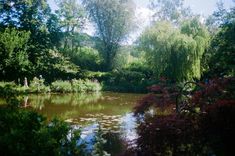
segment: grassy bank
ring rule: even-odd
[[[10,96],[12,94],[19,94],[38,93],[50,93],[48,92],[57,93],[71,93],[90,92],[97,92],[101,90],[102,88],[101,84],[99,82],[86,79],[84,80],[79,79],[79,80],[74,79],[70,81],[66,81],[58,80],[53,82],[49,85],[45,85],[43,79],[41,80],[37,78],[34,78],[29,84],[28,86],[22,85],[17,85],[16,83],[12,82],[0,82],[0,95],[4,96],[6,95]]]

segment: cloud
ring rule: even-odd
[[[136,13],[135,13],[137,20],[138,24],[140,27],[141,28],[145,27],[150,24],[150,23],[152,16],[154,13],[153,11],[146,7],[137,7],[136,9]]]
[[[148,25],[149,27],[152,17],[152,16],[154,13],[153,11],[146,7],[141,6],[137,6],[135,12],[135,21],[137,28],[136,26],[136,31],[132,32],[128,41],[128,44],[130,44],[136,40],[145,29]]]

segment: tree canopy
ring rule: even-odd
[[[221,27],[221,31],[213,38],[211,45],[211,51],[212,55],[209,62],[209,65],[211,76],[225,76],[223,75],[234,76],[235,74],[235,70],[234,72],[235,66],[235,41],[235,35],[234,37],[235,31],[235,21],[232,22],[227,24],[225,24]]]
[[[0,33],[0,75],[6,78],[11,80],[15,78],[16,76],[20,76],[20,74],[24,74],[28,72],[30,63],[28,59],[27,50],[29,47],[28,41],[29,41],[30,32],[23,31],[19,31],[13,28],[12,29],[8,28],[6,28],[3,33]],[[12,72],[13,73],[15,74],[13,76]]]
[[[195,17],[195,19],[184,22],[180,28],[177,28],[168,22],[159,22],[155,25],[144,32],[140,38],[140,48],[146,52],[146,57],[149,62],[150,67],[152,68],[157,78],[164,77],[168,78],[175,81],[181,81],[190,80],[194,78],[199,79],[201,75],[200,64],[201,59],[204,52],[208,45],[208,41],[209,37],[208,33],[205,28],[201,25],[199,21]]]
[[[76,39],[76,34],[74,33],[78,33],[81,32],[81,31],[84,26],[86,20],[85,15],[85,11],[83,7],[75,0],[56,0],[57,4],[59,7],[58,11],[57,9],[56,12],[56,13],[59,18],[59,23],[60,29],[64,32],[63,43],[63,48],[64,50],[69,49],[74,50],[74,47],[78,45],[79,47],[81,41]]]
[[[115,0],[83,0],[83,4],[84,4],[92,20],[95,24],[98,37],[101,39],[102,43],[102,52],[106,65],[108,71],[112,68],[112,63],[114,58],[121,43],[125,38],[127,36],[131,29],[133,8],[131,6],[129,1]]]
[[[174,23],[179,24],[184,18],[189,17],[192,15],[190,8],[188,8],[184,7],[184,0],[151,0],[150,7],[154,12],[153,18],[154,16],[154,21],[163,21],[161,20],[168,21]]]

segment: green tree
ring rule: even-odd
[[[235,36],[234,38],[235,30],[235,19],[233,22],[225,24],[221,27],[221,29],[217,35],[213,38],[211,45],[211,57],[209,60],[209,72],[211,76],[234,76],[235,74],[235,59],[234,61],[235,55]]]
[[[37,73],[38,75],[42,75],[46,80],[47,82],[51,82],[60,79],[67,80],[69,79],[76,78],[76,74],[77,74],[79,70],[78,66],[77,66],[70,61],[68,57],[64,57],[64,55],[63,55],[56,50],[49,50],[47,57],[40,60],[37,66]]]
[[[184,0],[151,0],[150,7],[155,13],[154,12],[153,18],[154,16],[154,21],[159,21],[163,20],[165,21],[169,21],[173,23],[179,24],[182,20],[183,19],[192,16],[191,9],[189,8],[185,8],[184,5]]]
[[[76,38],[78,38],[77,33],[81,31],[84,25],[86,20],[85,15],[85,11],[83,7],[75,0],[56,0],[57,4],[59,8],[60,9],[56,10],[56,14],[60,17],[60,24],[59,22],[61,28],[64,33],[64,37],[63,48],[64,50],[69,49],[74,50],[75,45],[78,46],[80,46],[80,42],[82,42]]]
[[[83,47],[81,48],[68,52],[67,53],[68,56],[73,63],[81,68],[81,69],[85,69],[95,71],[99,70],[102,62],[103,61],[98,51],[92,48],[88,47]]]
[[[199,79],[201,75],[200,64],[201,59],[204,52],[208,45],[209,35],[205,28],[196,18],[195,18],[184,22],[180,28],[177,28],[168,22],[160,22],[145,31],[140,38],[140,48],[146,52],[146,58],[149,62],[150,67],[152,68],[157,78],[162,77],[166,77],[172,80],[179,82],[195,78]]]
[[[30,63],[28,59],[27,50],[29,47],[28,41],[29,41],[30,32],[23,31],[19,31],[13,28],[12,29],[8,28],[6,28],[4,32],[0,32],[0,68],[1,74],[0,72],[1,77],[11,79],[9,80],[14,80],[22,74],[24,75],[29,69],[29,67]]]
[[[224,7],[224,3],[221,1],[220,0],[217,4],[217,10],[211,15],[206,19],[206,24],[210,33],[213,35],[215,35],[219,30],[220,25],[223,23],[225,22],[223,21],[227,19],[226,17],[228,13],[226,9]]]
[[[234,66],[235,68],[234,53],[235,49],[234,47],[235,41],[234,37],[235,31],[235,7],[234,7],[229,10],[225,10],[223,6],[223,3],[219,3],[218,8],[213,14],[211,17],[213,18],[213,19],[212,23],[207,24],[208,28],[212,34],[212,38],[209,50],[204,54],[203,59],[203,66],[206,70],[204,74],[204,77],[225,76],[234,76]]]
[[[83,0],[83,3],[91,18],[94,23],[95,23],[96,27],[97,34],[100,39],[102,43],[102,50],[101,48],[102,53],[106,66],[107,70],[113,69],[112,68],[112,66],[113,60],[119,48],[122,41],[123,41],[130,31],[132,22],[132,17],[133,9],[131,1],[113,0]]]
[[[56,14],[51,13],[48,20],[47,21],[47,28],[49,32],[48,36],[50,41],[50,47],[61,47],[61,42],[63,38],[63,33],[61,29],[61,27],[59,23],[60,23],[60,19],[58,15]]]
[[[38,70],[37,68],[40,61],[47,57],[49,51],[48,49],[53,47],[59,42],[58,38],[54,39],[57,33],[54,32],[58,30],[56,25],[56,18],[54,18],[49,6],[46,0],[3,0],[1,4],[2,8],[0,11],[0,26],[3,30],[7,27],[11,27],[16,28],[19,30],[24,30],[30,32],[29,46],[27,50],[28,58],[33,65],[31,69],[33,74],[36,74]],[[47,27],[52,26],[49,28]]]

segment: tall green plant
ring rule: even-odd
[[[86,9],[89,13],[89,14],[97,29],[96,30],[97,34],[101,41],[102,45],[102,50],[103,58],[104,58],[107,70],[111,70],[112,66],[113,60],[120,46],[120,44],[125,38],[127,36],[131,29],[132,19],[132,11],[133,13],[132,6],[128,4],[132,4],[130,0],[126,1],[114,0],[83,0],[83,4],[84,4]]]
[[[82,41],[77,39],[78,35],[75,33],[81,31],[86,21],[84,8],[75,0],[56,0],[57,4],[59,8],[60,9],[56,10],[56,14],[60,17],[59,24],[61,28],[64,32],[63,42],[63,49],[66,50],[74,50],[75,47],[80,46],[81,42]]]
[[[30,32],[24,31],[20,31],[16,29],[12,28],[13,29],[7,28],[2,32],[0,32],[0,71],[2,76],[9,79],[14,79],[21,74],[23,74],[28,71],[30,63],[28,59],[28,56],[27,51],[29,47],[28,41],[29,41]]]
[[[194,19],[184,22],[180,28],[173,27],[173,25],[167,22],[159,22],[155,25],[144,32],[140,38],[139,42],[140,48],[146,52],[146,58],[149,62],[150,67],[152,68],[157,78],[166,77],[172,80],[177,81],[182,81],[189,80],[195,78],[199,79],[201,75],[200,66],[200,61],[205,50],[208,44],[209,36],[206,30],[202,24],[196,19]]]

